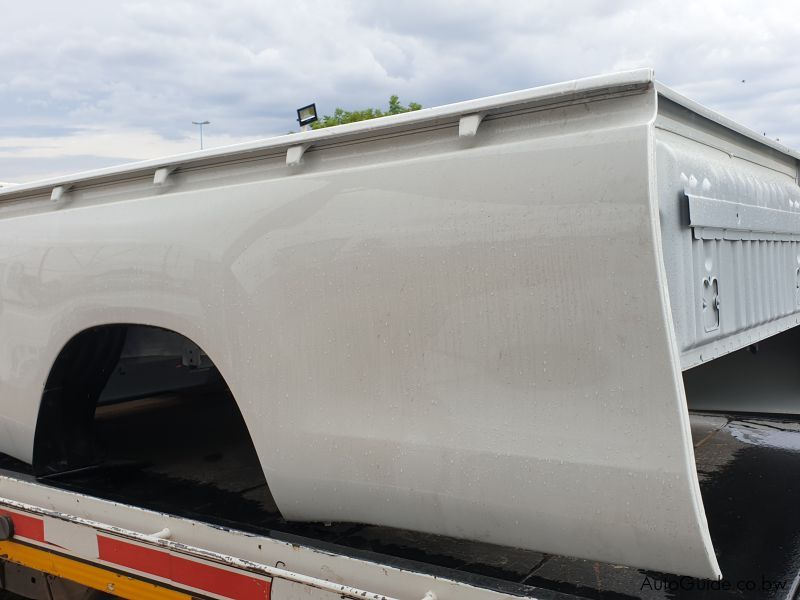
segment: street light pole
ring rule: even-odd
[[[200,148],[202,151],[203,147],[203,126],[206,125],[210,124],[210,121],[206,120],[202,121],[192,121],[192,124],[197,125],[199,126],[200,136]]]

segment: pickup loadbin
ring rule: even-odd
[[[709,578],[719,577],[695,469],[683,375],[686,371],[690,405],[710,409],[797,412],[792,369],[771,369],[783,392],[755,407],[735,392],[737,375],[762,372],[766,357],[796,353],[796,345],[768,340],[800,322],[800,195],[796,154],[697,105],[655,82],[649,69],[559,84],[371,121],[0,189],[0,450],[42,470],[79,467],[69,455],[37,465],[37,445],[47,443],[40,425],[69,410],[71,398],[45,382],[75,336],[139,325],[174,333],[215,365],[238,404],[278,508],[287,520],[373,523]],[[99,393],[110,354],[105,354],[95,387]]]

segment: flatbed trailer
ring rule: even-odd
[[[745,598],[796,599],[800,568],[800,486],[788,475],[800,468],[800,421],[790,416],[699,413],[691,414],[693,441],[710,529],[726,579],[717,582],[389,528],[348,523],[306,524],[283,521],[273,505],[266,485],[252,482],[258,464],[240,437],[218,438],[216,456],[200,456],[192,442],[214,430],[217,412],[204,410],[204,398],[190,392],[99,408],[100,436],[120,440],[103,466],[43,479],[34,478],[27,466],[6,456],[0,462],[0,515],[13,524],[13,536],[0,542],[1,588],[37,600],[72,600],[91,590],[122,598],[215,598],[219,599],[352,598],[415,600],[530,598],[553,600],[573,598],[699,598],[720,599]],[[156,426],[151,432],[151,452],[163,459],[157,463],[125,461],[126,441],[117,427],[171,422],[167,414],[185,401],[194,404],[193,420],[170,437]],[[131,422],[129,412],[135,411],[142,423]]]

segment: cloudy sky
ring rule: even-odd
[[[278,135],[296,128],[294,109],[314,100],[321,112],[385,105],[390,94],[431,106],[638,66],[653,66],[660,81],[742,123],[798,149],[800,141],[800,0],[707,0],[700,2],[629,0],[410,0],[389,2],[380,0],[277,1],[269,0],[74,0],[0,0],[0,181],[31,181],[37,178],[195,150],[199,140],[192,120],[211,120],[205,131],[206,148]]]

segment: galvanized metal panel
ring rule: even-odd
[[[680,121],[680,109],[668,104],[668,110],[657,122],[657,184],[659,189],[660,217],[671,307],[684,369],[688,369],[776,334],[800,323],[800,291],[800,251],[800,189],[796,183],[796,158],[776,155],[773,148],[767,147],[761,153],[751,139],[738,139],[711,122],[702,127],[695,115],[691,123],[698,133]]]

